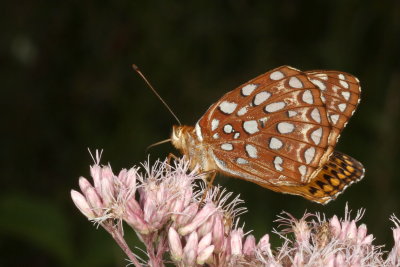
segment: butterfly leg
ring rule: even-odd
[[[180,158],[172,153],[169,153],[167,158],[167,162],[169,166],[171,162],[171,160],[177,161],[175,160],[177,160]]]
[[[172,162],[175,161],[179,160],[179,157],[173,154],[174,153],[169,153],[167,157],[166,163],[167,163],[166,167],[168,171],[171,171],[172,166],[171,165]]]

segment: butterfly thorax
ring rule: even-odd
[[[180,126],[174,125],[172,130],[171,141],[174,147],[175,147],[185,156],[189,159],[190,163],[190,169],[194,169],[197,165],[201,171],[217,170],[218,168],[213,160],[212,160],[210,147],[206,143],[199,140],[195,132],[195,128],[191,126]]]

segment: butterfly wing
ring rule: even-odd
[[[329,158],[329,160],[325,163],[323,167],[317,174],[308,184],[300,186],[294,186],[290,187],[284,186],[280,188],[270,188],[275,191],[284,192],[302,196],[310,200],[321,204],[325,204],[334,199],[346,189],[350,185],[361,180],[364,176],[365,171],[362,164],[353,158],[338,151],[334,151]]]
[[[309,71],[305,73],[309,76],[310,81],[314,83],[321,91],[321,98],[326,107],[328,119],[332,128],[332,132],[330,137],[330,141],[332,144],[336,143],[340,133],[347,124],[349,119],[353,114],[360,100],[361,87],[357,78],[347,73],[335,71]]]
[[[212,105],[198,123],[205,141],[210,147],[215,162],[223,173],[251,181],[274,190],[283,186],[301,186],[310,182],[319,172],[327,161],[332,152],[341,131],[354,110],[359,96],[358,83],[352,75],[335,72],[314,71],[305,73],[288,66],[283,66],[257,77],[223,96],[218,102]],[[342,103],[346,105],[344,109]]]

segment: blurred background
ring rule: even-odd
[[[210,105],[226,92],[254,77],[280,65],[287,64],[303,70],[320,69],[342,70],[356,75],[362,83],[362,102],[343,133],[337,148],[363,162],[367,171],[364,180],[352,186],[336,200],[325,206],[312,203],[299,197],[275,193],[250,183],[218,176],[216,181],[236,193],[240,193],[250,211],[242,217],[248,230],[253,229],[257,238],[278,226],[273,221],[283,209],[299,218],[307,211],[343,215],[346,201],[354,212],[363,207],[367,211],[362,221],[375,236],[377,244],[387,244],[386,249],[390,249],[393,243],[389,216],[395,212],[400,217],[400,133],[400,2],[395,0],[281,1],[125,1],[23,1],[4,2],[0,23],[2,36],[0,44],[1,128],[0,259],[0,266],[126,266],[124,256],[111,238],[101,229],[97,230],[72,204],[69,190],[78,188],[78,176],[89,176],[89,165],[93,162],[86,148],[104,148],[102,163],[110,162],[115,171],[138,164],[147,158],[145,150],[148,145],[169,137],[174,119],[133,70],[131,64],[137,64],[185,125],[194,125]],[[178,154],[169,143],[150,149],[151,159],[164,158],[170,152]],[[132,233],[131,246],[140,245]],[[272,242],[278,246],[281,241],[274,236]]]

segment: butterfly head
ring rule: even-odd
[[[172,145],[176,148],[185,156],[189,159],[190,163],[190,169],[194,169],[197,165],[203,171],[215,170],[218,167],[216,167],[211,155],[209,153],[209,149],[207,149],[207,145],[202,142],[196,132],[195,127],[189,126],[182,126],[174,125],[172,129],[171,140]]]
[[[178,125],[173,125],[172,129],[171,140],[172,144],[177,148],[181,146],[182,132],[183,127]]]
[[[186,154],[187,147],[193,142],[193,140],[191,132],[193,131],[193,127],[188,126],[174,125],[172,129],[171,139],[171,143],[179,150],[184,154]]]

